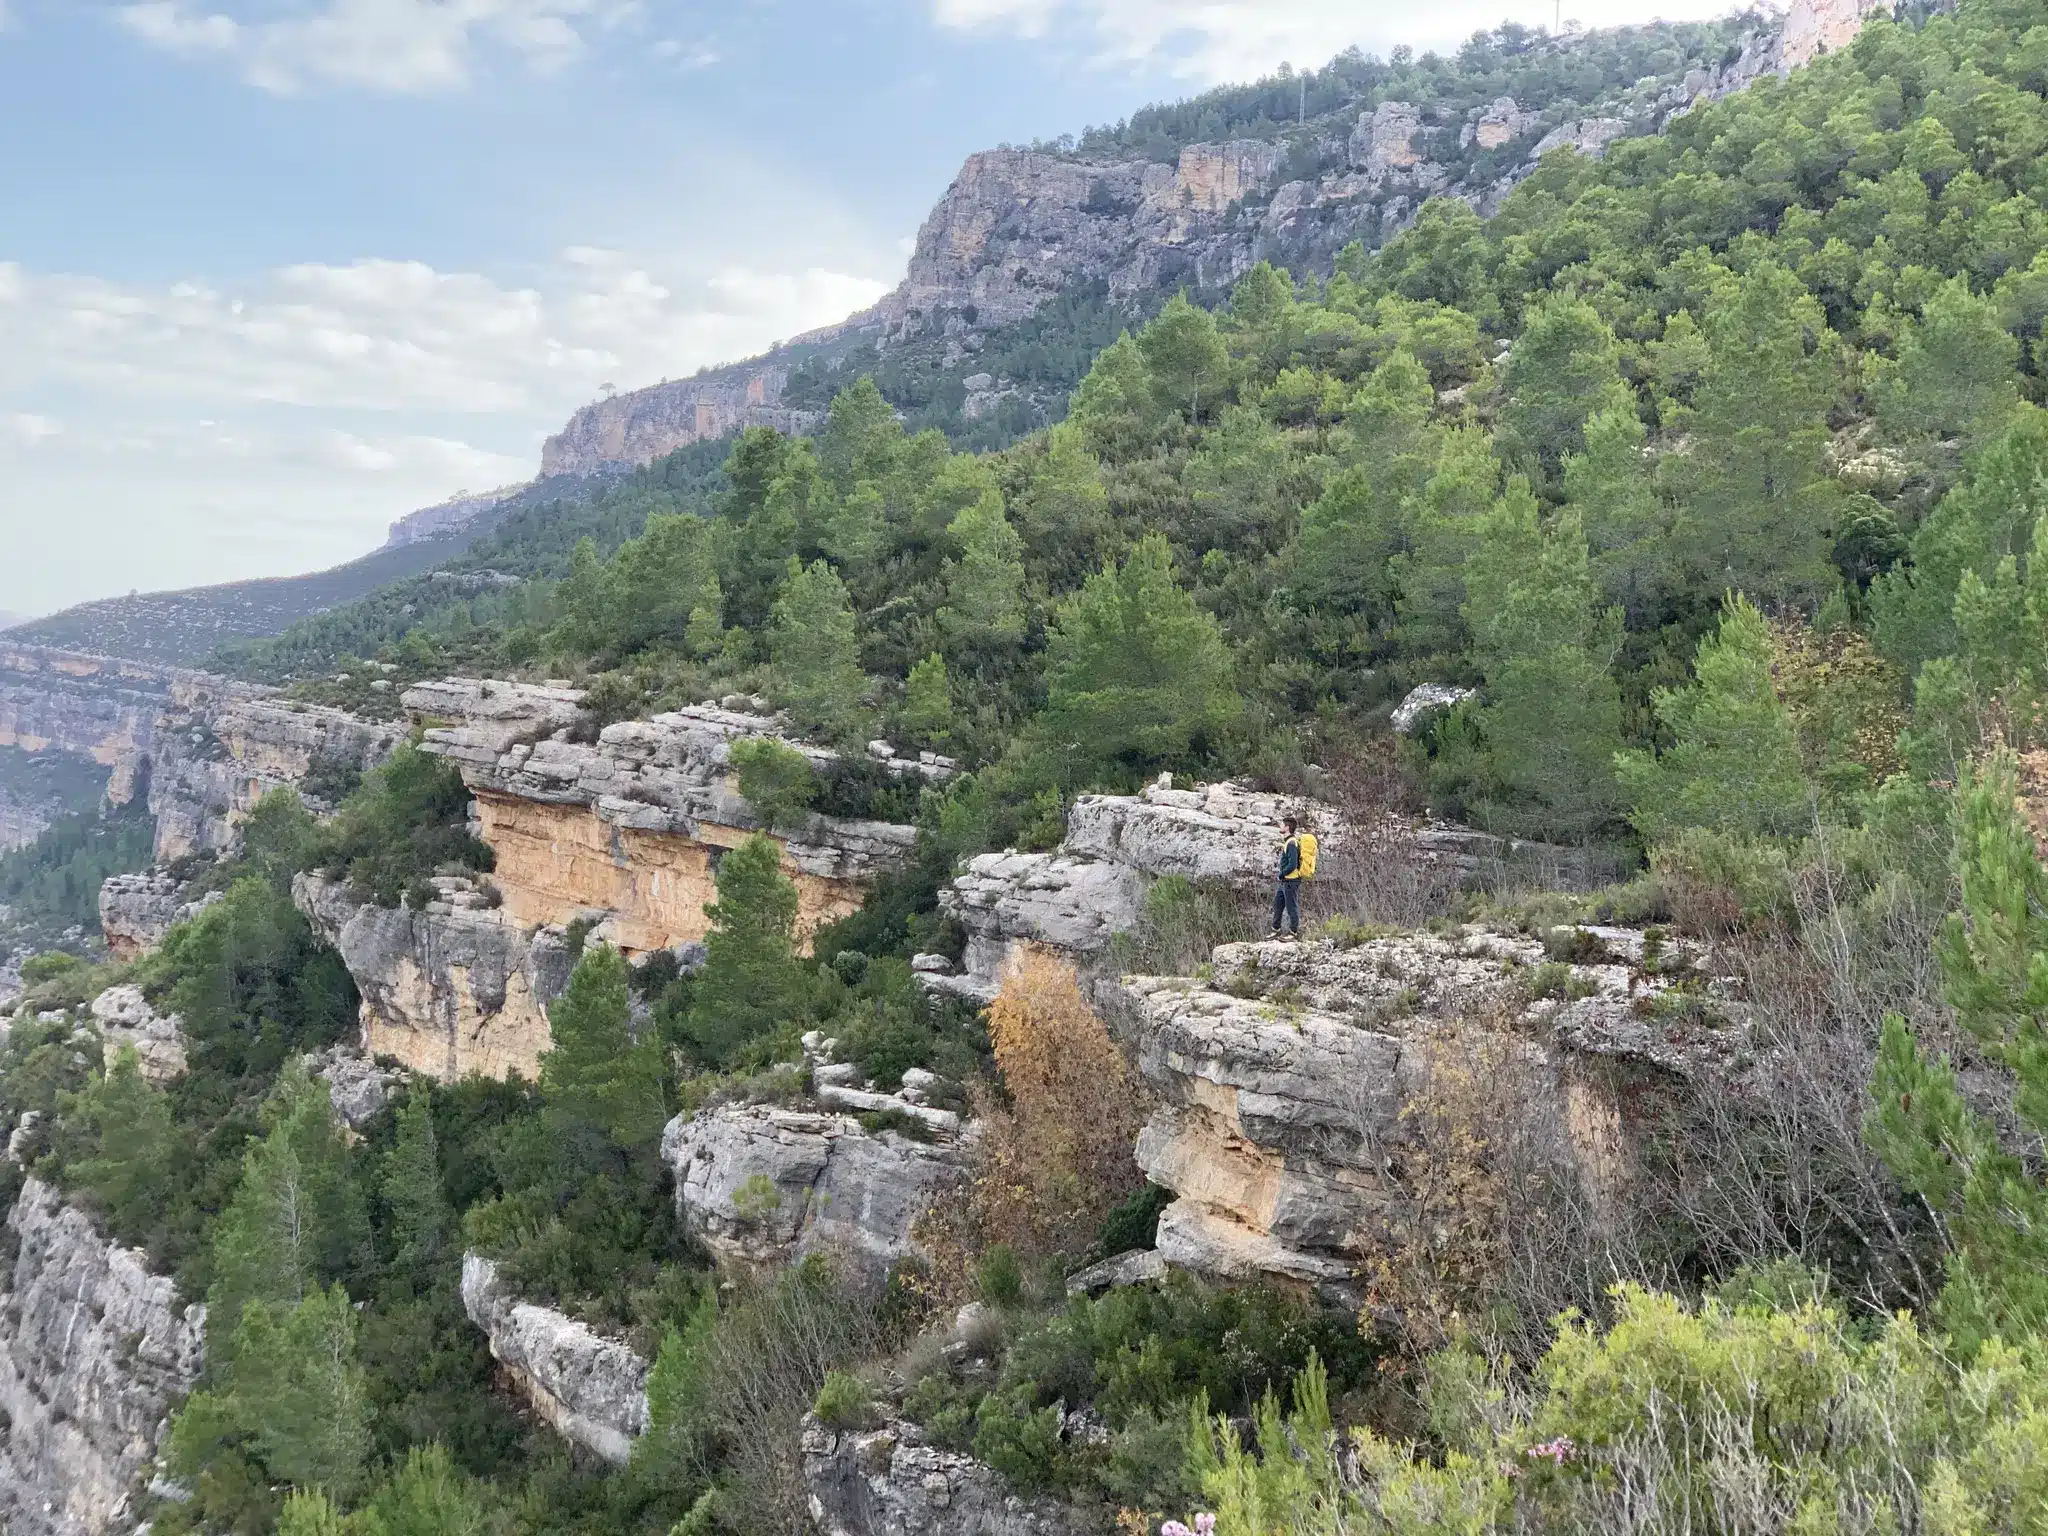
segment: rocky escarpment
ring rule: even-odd
[[[473,1074],[503,1078],[515,1073],[534,1079],[549,1040],[545,1006],[564,990],[576,962],[562,928],[525,926],[489,903],[474,883],[453,876],[435,879],[436,898],[424,910],[382,907],[356,899],[344,882],[306,873],[294,879],[294,901],[320,936],[338,951],[361,993],[362,1051],[445,1082]]]
[[[118,1528],[155,1457],[171,1408],[195,1383],[203,1364],[204,1306],[179,1306],[171,1280],[149,1273],[141,1254],[112,1245],[53,1189],[30,1178],[6,1221],[16,1249],[0,1319],[0,1525],[11,1536],[95,1536]]]
[[[582,1323],[553,1310],[518,1300],[504,1288],[494,1261],[469,1253],[463,1260],[461,1292],[468,1317],[486,1334],[493,1357],[498,1360],[521,1397],[560,1435],[612,1463],[623,1465],[630,1457],[632,1442],[647,1429],[647,1362],[623,1343],[601,1336]]]
[[[450,679],[407,690],[403,703],[429,725],[422,749],[456,764],[476,798],[479,834],[496,853],[495,880],[509,918],[530,925],[571,921],[587,913],[609,914],[608,937],[628,952],[643,953],[701,939],[710,926],[703,907],[715,898],[714,870],[721,852],[768,827],[739,791],[728,750],[739,741],[773,738],[827,769],[837,754],[787,736],[777,718],[708,704],[606,727],[593,742],[572,740],[582,696],[574,691],[486,680]],[[873,877],[904,862],[915,845],[915,828],[882,822],[810,815],[772,831],[799,896],[799,933],[857,909]],[[888,757],[880,765],[897,776],[945,777],[943,762]]]
[[[386,759],[406,737],[403,726],[365,720],[337,709],[299,703],[235,688],[204,692],[159,719],[151,759],[149,806],[156,819],[155,859],[162,864],[194,853],[225,850],[234,844],[238,826],[264,795],[280,787],[299,787],[316,811],[332,808],[306,786],[314,774],[343,784]]]
[[[199,684],[204,675],[0,640],[0,744],[33,753],[53,751],[88,757],[109,771],[107,798],[113,804],[126,804],[143,784],[158,719]]]
[[[774,365],[747,365],[686,380],[670,381],[610,397],[579,409],[561,431],[543,443],[541,476],[586,476],[623,466],[640,466],[692,443],[723,438],[748,427],[763,426],[789,434],[809,433],[823,420],[820,413],[782,407],[781,398],[789,377],[787,368]]]
[[[1741,1004],[1692,972],[1692,957],[1649,934],[1625,930],[1575,930],[1559,950],[1583,959],[1552,962],[1542,941],[1472,927],[1444,936],[1415,932],[1344,947],[1330,942],[1226,945],[1216,950],[1209,979],[1124,977],[1119,1024],[1160,1107],[1141,1133],[1136,1157],[1150,1180],[1177,1194],[1159,1222],[1158,1250],[1171,1265],[1220,1279],[1270,1278],[1313,1286],[1350,1305],[1359,1303],[1358,1268],[1403,1218],[1414,1196],[1402,1170],[1421,1133],[1411,1107],[1441,1086],[1438,1074],[1454,1067],[1464,1093],[1480,1075],[1490,1104],[1508,1105],[1551,1138],[1546,1154],[1579,1181],[1596,1212],[1633,1175],[1635,1148],[1632,1108],[1655,1084],[1741,1069],[1747,1047]]]
[[[913,1228],[939,1196],[965,1182],[965,1162],[957,1148],[915,1141],[892,1130],[869,1134],[852,1115],[763,1104],[726,1104],[672,1121],[663,1135],[662,1156],[674,1171],[678,1212],[700,1239],[724,1261],[755,1270],[778,1268],[814,1252],[827,1253],[863,1279],[880,1280],[895,1263],[918,1252]]]
[[[1055,1501],[1022,1499],[991,1467],[973,1458],[932,1446],[919,1425],[896,1419],[875,1430],[835,1430],[807,1415],[801,1433],[802,1468],[813,1526],[820,1536],[1063,1536],[1090,1528]]]

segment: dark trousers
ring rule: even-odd
[[[1284,879],[1277,882],[1274,896],[1272,925],[1275,931],[1281,930],[1283,915],[1287,918],[1290,929],[1298,935],[1300,928],[1299,891],[1300,881],[1290,879]]]

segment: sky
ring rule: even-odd
[[[899,279],[919,223],[973,149],[1071,132],[1216,83],[1323,61],[1346,46],[1444,48],[1501,19],[1549,25],[1555,0],[1443,0],[1428,9],[1357,0],[0,0],[0,334],[0,613],[39,614],[92,597],[318,569],[371,550],[395,517],[453,494],[529,479],[543,438],[607,385],[626,390],[744,356],[869,304]],[[1729,0],[1576,0],[1561,11],[1586,25],[1720,14]]]

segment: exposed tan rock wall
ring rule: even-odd
[[[356,902],[343,883],[303,874],[294,881],[294,900],[321,937],[337,949],[361,993],[362,1050],[446,1083],[472,1075],[503,1079],[515,1073],[533,1079],[550,1040],[545,1006],[565,988],[574,963],[560,930],[527,928],[500,910],[490,910],[467,882],[447,878],[436,882],[439,897],[421,912]]]
[[[591,808],[533,802],[479,791],[477,802],[482,837],[496,853],[495,882],[503,894],[505,915],[524,925],[565,924],[597,910],[611,914],[607,933],[622,950],[639,954],[703,938],[711,926],[703,908],[716,898],[715,857],[725,849],[737,846],[752,834],[745,829],[699,822],[695,837],[640,831],[606,822]],[[858,909],[865,893],[857,882],[808,875],[785,853],[783,869],[799,890],[799,937]]]
[[[174,672],[137,663],[0,641],[0,744],[33,753],[55,751],[87,756],[110,770],[108,799],[123,805],[137,792],[158,718],[173,701]]]
[[[749,426],[767,426],[791,434],[815,429],[818,413],[783,408],[780,403],[789,372],[779,365],[727,370],[706,379],[672,381],[610,397],[579,409],[560,433],[547,439],[543,447],[541,477],[590,474],[612,468],[643,465],[690,443],[723,437]]]
[[[1780,73],[1800,67],[1827,53],[1835,52],[1853,41],[1870,15],[1891,10],[1887,0],[1796,0],[1786,15],[1783,34]]]

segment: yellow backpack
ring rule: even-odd
[[[1297,838],[1299,849],[1299,874],[1302,879],[1312,879],[1316,873],[1318,854],[1318,841],[1315,835],[1309,832],[1301,832]]]

